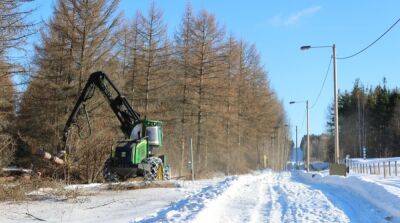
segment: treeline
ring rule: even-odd
[[[288,156],[288,131],[282,106],[269,84],[266,71],[260,61],[260,56],[255,46],[227,34],[214,16],[205,10],[195,14],[189,5],[183,14],[180,25],[171,36],[163,19],[163,13],[152,3],[147,13],[137,12],[132,20],[128,21],[115,13],[120,1],[90,0],[57,0],[52,16],[40,30],[40,43],[35,44],[35,54],[29,74],[27,88],[14,104],[12,96],[0,95],[12,105],[12,116],[7,118],[12,124],[13,135],[18,148],[16,164],[27,165],[33,162],[45,174],[63,174],[44,168],[46,164],[24,158],[29,150],[40,148],[55,154],[60,148],[63,128],[67,118],[89,75],[100,69],[109,75],[130,101],[134,109],[147,118],[163,120],[164,124],[164,149],[174,174],[180,176],[188,174],[189,145],[192,138],[195,160],[195,171],[198,176],[206,176],[217,171],[227,174],[239,173],[263,167],[282,168]],[[101,180],[102,166],[116,140],[122,138],[118,122],[100,94],[96,93],[93,100],[86,105],[90,120],[90,127],[83,115],[79,116],[78,125],[69,142],[73,149],[70,155],[72,176],[79,180],[90,182]],[[7,80],[10,84],[10,75],[2,75]],[[8,92],[13,96],[13,88],[9,88]],[[6,107],[1,103],[2,114]],[[2,91],[7,89],[3,83]]]
[[[310,137],[310,158],[311,162],[316,161],[329,161],[329,156],[328,158],[329,151],[329,147],[328,147],[330,139],[330,135],[323,133],[324,134],[317,135],[311,134]],[[303,148],[305,152],[304,155],[305,157],[306,155],[307,141],[307,135],[304,135],[301,140],[300,148]]]
[[[386,85],[386,80],[384,79],[382,84],[375,87],[366,87],[358,80],[356,80],[352,90],[340,94],[339,99],[339,120],[341,157],[348,155],[352,157],[363,157],[363,152],[362,148],[366,148],[366,153],[367,157],[383,157],[400,156],[400,93],[399,89],[389,89]],[[332,159],[334,153],[332,139],[329,144],[329,155]],[[333,126],[333,116],[331,113],[328,128],[332,134]]]

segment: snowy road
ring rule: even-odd
[[[315,175],[297,172],[288,172],[278,173],[267,170],[245,175],[227,177],[201,181],[183,181],[180,188],[154,188],[138,190],[106,191],[102,190],[98,191],[93,189],[91,196],[80,196],[76,200],[60,201],[52,200],[17,202],[6,202],[0,203],[0,222],[21,223],[39,222],[33,216],[43,219],[47,222],[83,222],[90,223],[113,222],[138,222],[142,223],[163,222],[192,222],[196,223],[231,222],[269,222],[273,223],[286,222],[344,222],[377,223],[381,222],[400,223],[400,180],[396,178],[390,179],[383,179],[366,176],[353,176],[347,177]]]
[[[318,184],[308,184],[299,177],[293,176],[289,173],[276,173],[268,171],[256,174],[240,176],[234,179],[230,178],[213,186],[207,188],[160,211],[151,217],[143,219],[136,219],[136,222],[254,222],[360,222],[364,223],[373,222],[386,222],[387,213],[374,207],[360,196],[337,186]]]

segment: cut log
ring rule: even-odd
[[[50,153],[46,152],[42,149],[34,149],[32,150],[34,154],[46,160],[53,162],[58,165],[63,165],[65,164],[64,160],[56,156],[51,155]]]
[[[27,169],[15,167],[6,167],[1,169],[1,175],[8,176],[16,176],[25,175],[29,175],[33,172],[32,171],[31,169]]]

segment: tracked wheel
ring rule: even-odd
[[[112,162],[111,158],[108,158],[105,163],[103,169],[103,177],[106,182],[118,182],[119,180],[119,178],[117,174],[113,171],[112,166]]]
[[[149,164],[149,169],[144,171],[144,180],[146,181],[163,180],[164,178],[164,169],[163,164],[161,159],[157,157],[150,157],[146,159],[145,158],[144,163]]]
[[[171,176],[170,168],[167,164],[166,166],[163,166],[163,172],[164,170],[163,179],[166,180],[170,180]]]

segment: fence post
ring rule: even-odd
[[[386,178],[386,173],[385,162],[383,162],[383,168],[384,178]]]
[[[397,176],[397,161],[395,161],[395,176]]]
[[[353,161],[351,159],[349,163],[350,167],[350,169],[353,173],[354,170],[353,169]]]
[[[391,176],[391,165],[390,161],[388,161],[389,169],[389,176]]]
[[[350,169],[353,173],[353,161],[350,161],[349,166],[350,164]]]
[[[380,165],[378,161],[377,165],[378,169],[378,175],[380,175]]]
[[[373,174],[376,174],[375,163],[372,163],[373,167]]]
[[[369,164],[369,174],[372,174],[372,171],[371,164]]]
[[[349,161],[350,168],[349,168],[353,173],[353,163],[350,159],[350,163]]]
[[[350,159],[349,166],[349,171],[353,171],[353,163]]]

